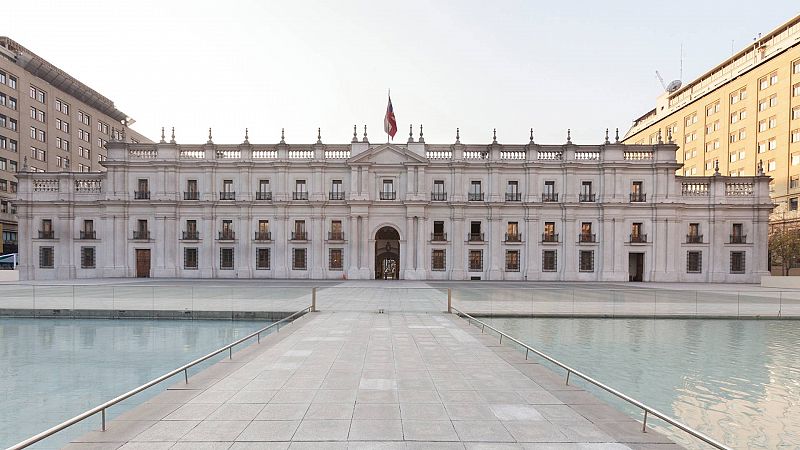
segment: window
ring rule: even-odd
[[[469,250],[469,271],[474,272],[483,270],[483,250]]]
[[[794,62],[793,63],[793,67],[792,72],[795,74],[800,74],[800,61],[796,61]]]
[[[307,238],[306,234],[305,221],[303,220],[295,220],[295,224],[294,231],[292,234],[292,240],[306,240]]]
[[[689,143],[694,141],[695,139],[696,141],[696,134],[697,133],[693,132],[685,135],[685,143]]]
[[[256,240],[271,240],[270,228],[268,220],[259,220],[258,224],[258,228],[256,232],[256,237],[255,235]]]
[[[800,142],[800,129],[796,129],[791,131],[791,142],[794,143]]]
[[[775,150],[777,147],[777,142],[775,138],[773,138],[768,141],[768,150]]]
[[[468,241],[476,241],[478,242],[483,241],[483,234],[481,231],[481,221],[470,221],[470,232],[468,236]]]
[[[557,269],[557,254],[556,250],[543,250],[542,267],[542,272],[555,272]]]
[[[55,104],[55,109],[60,112],[67,115],[69,114],[69,104],[60,99],[56,99]]]
[[[9,75],[8,78],[8,85],[13,89],[17,89],[17,79],[15,76],[11,75]]]
[[[521,242],[521,237],[519,231],[518,222],[507,222],[506,242]]]
[[[790,181],[789,185],[790,189],[795,189],[800,188],[800,175],[795,175],[790,177]]]
[[[98,120],[97,123],[97,131],[101,132],[107,135],[109,134],[109,128],[108,124]]]
[[[330,248],[329,251],[329,270],[335,271],[339,271],[343,270],[343,249],[339,248]]]
[[[189,248],[184,248],[184,269],[190,269],[190,270],[198,268],[198,248],[194,247]]]
[[[798,209],[798,198],[796,197],[789,199],[789,211],[797,211]]]
[[[646,197],[643,191],[643,181],[632,181],[631,187],[630,200],[632,202],[644,202]]]
[[[331,185],[330,200],[344,200],[344,193],[342,184],[342,180],[332,180]]]
[[[471,181],[470,185],[470,189],[468,195],[468,201],[482,201],[483,197],[482,186],[481,181]]]
[[[445,191],[444,180],[434,180],[433,189],[431,196],[431,201],[447,201],[447,195]]]
[[[796,97],[799,96],[800,96],[800,83],[798,83],[794,85],[792,89],[792,95]]]
[[[36,147],[32,147],[30,148],[31,152],[31,157],[32,159],[44,162],[48,161],[47,160],[47,154],[46,150],[37,148]]]
[[[431,239],[433,241],[447,241],[447,237],[444,228],[444,221],[433,221],[433,233]]]
[[[4,171],[7,170],[7,160],[4,158],[0,158],[0,170]]]
[[[306,190],[306,182],[303,178],[295,181],[295,190],[293,193],[293,200],[308,200],[308,193]]]
[[[95,269],[95,247],[91,247],[81,247],[81,268],[86,269]]]
[[[702,252],[698,251],[687,251],[687,266],[686,273],[702,273]]]
[[[185,200],[195,200],[199,199],[198,185],[198,181],[195,179],[188,179],[187,182],[187,191],[185,195]]]
[[[256,270],[270,270],[270,248],[256,248]]]
[[[776,160],[772,159],[769,159],[767,163],[767,167],[766,171],[769,172],[776,170]]]
[[[259,179],[258,192],[260,194],[265,194],[269,192],[270,192],[270,181],[266,179],[261,179],[260,181]],[[260,199],[267,199],[265,198],[257,198]]]
[[[91,142],[90,134],[89,132],[79,128],[78,131],[78,138],[86,142]],[[64,124],[64,122],[63,121],[62,124],[62,128]]]
[[[54,247],[39,247],[39,268],[54,268]]]
[[[685,118],[685,126],[688,127],[692,125],[693,124],[697,123],[697,114],[695,113],[690,115]]]
[[[307,266],[306,253],[306,248],[292,248],[292,270],[306,270]]]
[[[7,147],[7,141],[6,137],[2,136],[0,136],[0,149],[6,149]]]
[[[555,222],[545,222],[544,227],[543,238],[543,242],[558,242],[557,234],[555,232]]]
[[[230,270],[234,269],[234,248],[220,248],[220,269],[225,270]]]
[[[769,127],[769,129],[772,129],[776,127],[777,125],[777,120],[776,116],[773,116],[768,119]]]
[[[796,107],[792,109],[792,119],[800,119],[800,107]]]
[[[17,120],[13,119],[9,119],[9,128],[14,131],[16,131],[18,128],[18,124]]]
[[[507,181],[506,197],[506,201],[521,201],[521,195],[519,191],[519,185],[518,181]]]
[[[45,103],[46,99],[46,93],[40,89],[32,85],[31,84],[29,92],[31,100],[32,99],[34,99],[41,103]]]
[[[708,125],[707,124],[706,131],[707,134],[711,133],[720,129],[720,123],[718,120]]]
[[[800,165],[800,153],[795,153],[791,155],[791,162],[792,166],[795,166]]]
[[[446,249],[433,249],[432,252],[432,260],[431,267],[433,271],[444,271],[446,267]]]
[[[731,251],[730,254],[730,273],[734,274],[738,274],[745,273],[745,252],[739,251]]]
[[[84,112],[79,110],[78,115],[78,121],[87,126],[90,126],[91,122],[90,121],[90,115]]]
[[[228,192],[233,192],[233,181],[231,180],[223,180],[223,192],[230,193]]]
[[[558,196],[555,190],[555,181],[548,180],[544,182],[544,190],[542,194],[542,202],[554,202],[558,201]]]
[[[392,193],[394,192],[393,181],[392,179],[384,179],[382,185],[382,192],[387,193]]]
[[[594,250],[581,250],[579,253],[579,272],[594,272]]]
[[[517,250],[507,250],[505,260],[505,272],[520,272],[520,252]]]
[[[777,106],[778,102],[777,95],[773,95],[769,98],[768,103],[769,101],[769,107],[773,107]]]

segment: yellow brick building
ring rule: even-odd
[[[773,215],[773,221],[800,220],[798,205],[800,197],[800,16],[796,16],[694,80],[671,92],[666,92],[657,99],[656,108],[636,119],[623,140],[629,144],[647,144],[672,140],[679,146],[677,160],[684,163],[679,175],[713,175],[718,164],[720,174],[734,176],[755,175],[760,161],[765,173],[772,177],[771,195],[778,207]]]

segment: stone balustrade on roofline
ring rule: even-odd
[[[408,143],[376,144],[357,142],[350,144],[252,144],[248,143],[219,145],[211,143],[185,145],[164,143],[136,144],[109,141],[107,165],[119,162],[184,161],[247,162],[265,162],[280,161],[305,163],[318,161],[345,162],[373,148],[388,145],[406,150],[428,160],[433,164],[453,162],[476,163],[497,162],[510,163],[543,162],[548,164],[572,162],[587,163],[610,163],[619,162],[643,164],[664,163],[678,164],[676,160],[676,145],[672,143],[663,143],[655,145],[633,145],[618,143],[609,143],[598,145],[578,145],[570,143],[559,145],[543,145],[532,143],[523,145],[485,144],[430,144],[415,142]]]

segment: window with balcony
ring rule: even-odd
[[[480,242],[484,241],[483,234],[481,231],[481,221],[471,221],[470,226],[470,231],[468,235],[468,241],[473,242]]]
[[[304,220],[295,220],[294,229],[292,233],[291,238],[293,240],[305,241],[308,237],[306,233],[306,228]]]
[[[507,229],[505,239],[506,242],[521,242],[521,236],[519,230],[518,222],[507,222]]]
[[[506,201],[521,201],[521,194],[519,191],[519,185],[518,181],[508,181],[506,191]]]
[[[54,232],[52,223],[52,219],[41,219],[41,228],[39,231],[39,239],[54,239]]]
[[[505,256],[505,272],[520,272],[520,254],[519,250],[507,250]]]
[[[379,194],[380,200],[396,200],[396,193],[394,189],[393,179],[384,179],[382,185],[382,189]]]
[[[632,223],[630,238],[630,243],[647,243],[647,235],[643,233],[643,223]]]
[[[271,241],[271,235],[270,228],[268,220],[259,220],[257,229],[255,233],[254,240],[259,241]]]
[[[137,186],[138,190],[135,193],[135,199],[139,200],[144,199],[150,199],[149,180],[141,178],[137,180]]]
[[[582,181],[581,186],[581,191],[579,197],[579,202],[595,202],[595,195],[592,189],[592,181]]]
[[[544,227],[544,231],[542,235],[542,242],[558,242],[558,235],[555,231],[555,222],[545,222]]]
[[[542,254],[542,272],[555,272],[557,269],[557,250],[544,250]]]
[[[331,185],[331,190],[329,194],[329,200],[344,200],[345,196],[342,183],[342,180],[332,180]]]
[[[47,247],[39,247],[39,268],[45,269],[50,267],[50,269],[54,268],[54,247],[49,246]]]
[[[270,260],[270,248],[256,248],[256,270],[269,270],[271,261]]]
[[[432,271],[444,271],[446,268],[446,249],[433,249],[431,256],[432,260],[431,263],[431,267]]]
[[[258,183],[258,189],[256,192],[256,200],[272,200],[272,194],[270,186],[270,181],[267,179],[261,179]]]
[[[149,240],[150,236],[149,237],[148,222],[146,219],[138,219],[137,222],[137,228],[134,232],[133,239],[138,240]]]
[[[558,202],[558,195],[555,190],[555,181],[544,181],[544,189],[542,195],[542,202]]]
[[[296,180],[295,185],[295,190],[293,193],[293,200],[308,200],[308,193],[306,184],[305,180],[299,179],[301,180]]]
[[[219,233],[219,240],[235,240],[235,233],[233,227],[232,220],[222,220],[222,227]]]
[[[703,243],[703,236],[700,232],[700,223],[690,223],[687,236],[687,243]]]
[[[702,252],[698,251],[687,251],[686,268],[686,273],[702,273]]]
[[[235,196],[236,194],[234,190],[233,184],[233,180],[223,180],[222,190],[220,193],[220,200],[235,200]]]
[[[80,233],[80,240],[91,240],[96,239],[96,234],[94,228],[93,220],[83,220],[83,227]]]
[[[732,229],[730,237],[730,244],[742,244],[746,243],[746,236],[743,232],[743,223],[732,223]]]
[[[433,226],[433,232],[431,238],[432,241],[437,242],[437,241],[442,242],[447,241],[447,236],[444,230],[444,221],[434,221]]]
[[[643,181],[633,181],[631,185],[630,202],[646,202],[646,195],[643,190]]]
[[[197,220],[186,220],[186,229],[183,233],[182,240],[199,240],[199,234],[197,226]]]
[[[579,253],[579,272],[594,272],[594,250],[581,250]]]
[[[481,181],[471,181],[470,185],[470,189],[468,193],[468,201],[484,201],[484,194],[482,191],[482,186]]]
[[[306,249],[304,248],[292,248],[292,270],[306,270],[307,266]]]
[[[468,268],[470,272],[483,271],[483,250],[469,250],[468,259]]]
[[[234,252],[234,248],[220,248],[220,270],[234,270],[234,258],[235,254]]]
[[[745,273],[745,252],[741,251],[731,251],[730,254],[730,273],[735,274],[740,274]]]
[[[93,269],[96,267],[95,254],[95,246],[89,247],[81,247],[80,251],[81,259],[81,269]]]
[[[591,243],[596,242],[596,235],[592,231],[592,222],[582,222],[581,227],[581,231],[579,235],[579,243]]]
[[[331,220],[331,229],[329,233],[329,240],[336,241],[344,241],[344,234],[341,220]]]
[[[343,249],[339,248],[330,248],[329,251],[329,270],[335,271],[339,271],[343,270]]]
[[[194,270],[198,269],[198,248],[194,247],[188,247],[184,249],[184,261],[183,268],[185,269]]]
[[[186,185],[186,190],[184,193],[184,200],[199,200],[198,181],[195,179],[188,179]]]
[[[445,191],[444,180],[434,180],[433,189],[431,196],[431,201],[447,201],[447,195]]]

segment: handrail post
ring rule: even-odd
[[[232,347],[233,346],[229,347],[229,359],[232,359]]]
[[[566,378],[565,385],[569,385],[569,380],[571,372],[568,368]]]
[[[453,289],[449,288],[447,290],[447,303],[448,309],[447,307],[447,312],[451,314],[452,312],[452,290]]]
[[[184,369],[184,371],[185,383],[188,384],[188,372],[187,370],[189,369]]]
[[[317,287],[313,287],[312,290],[312,297],[311,312],[316,312],[316,301]]]
[[[105,409],[102,409],[101,412],[101,429],[102,431],[106,431],[106,420]]]
[[[643,433],[646,433],[646,427],[648,411],[645,408],[644,412],[644,416],[642,430]]]
[[[257,336],[257,343],[260,343],[260,333],[258,333]]]

